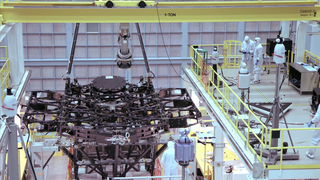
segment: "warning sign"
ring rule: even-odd
[[[300,16],[309,16],[310,17],[311,16],[316,17],[317,15],[317,11],[312,9],[300,9]]]

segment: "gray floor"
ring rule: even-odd
[[[309,102],[311,98],[311,94],[306,94],[300,95],[298,91],[292,87],[288,85],[288,80],[286,79],[284,83],[280,92],[282,102],[292,102],[294,103],[290,110],[285,114],[286,119],[289,123],[296,122],[301,122],[305,123],[311,120],[310,112],[311,108],[310,107]],[[268,102],[260,93],[261,93],[271,102],[273,102],[274,95],[275,89],[275,69],[271,69],[270,74],[265,71],[262,75],[262,83],[250,87],[250,102]],[[50,168],[50,179],[66,179],[67,167],[67,156],[61,157],[53,157],[49,164]],[[314,132],[310,130],[311,131],[296,131],[291,133],[295,146],[306,146],[310,145],[310,140]],[[300,160],[296,161],[284,161],[284,164],[320,164],[320,150],[315,154],[315,158],[313,161],[305,156],[306,149],[299,149],[300,156]],[[238,74],[236,69],[226,69],[223,74],[227,77],[234,77]],[[144,172],[129,172],[127,176],[145,176],[150,174]],[[82,175],[84,179],[95,179],[100,178],[96,175],[91,175],[90,177],[87,175]],[[302,125],[289,125],[289,128],[300,128],[305,127]],[[232,86],[233,90],[240,95],[240,91],[238,90],[236,86]],[[284,124],[280,124],[280,128],[285,128]],[[30,172],[27,179],[32,179]],[[288,141],[288,135],[285,135],[285,140]],[[232,97],[230,97],[230,101],[232,101]],[[283,118],[281,118],[281,122],[283,122]]]

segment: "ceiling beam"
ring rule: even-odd
[[[20,8],[0,7],[0,22],[5,23],[87,23],[133,23],[137,22],[142,23],[156,23],[160,22],[164,23],[183,22],[228,22],[251,21],[297,21],[320,20],[320,5],[313,5],[315,6],[291,7],[249,7],[209,8],[154,8],[101,8]]]

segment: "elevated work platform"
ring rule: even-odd
[[[225,97],[228,91],[233,92],[230,88],[225,86],[208,88],[204,84],[201,78],[197,77],[193,70],[186,66],[183,70],[190,84],[200,99],[206,107],[207,111],[211,118],[216,120],[216,121],[222,129],[226,138],[253,178],[258,176],[260,177],[256,179],[311,179],[320,178],[320,176],[318,172],[320,167],[320,159],[316,157],[313,161],[305,156],[305,152],[310,146],[310,142],[297,143],[297,141],[301,140],[301,131],[305,132],[303,139],[309,140],[312,136],[311,128],[308,129],[304,128],[293,128],[289,129],[293,137],[295,143],[295,148],[300,151],[300,160],[288,161],[280,160],[274,165],[265,165],[266,158],[261,157],[252,149],[248,143],[249,140],[243,134],[235,124],[239,124],[240,118],[235,123],[228,113],[229,109],[238,108],[236,107],[232,107],[232,104],[227,100],[235,98],[233,97]],[[282,142],[289,139],[286,136],[288,129],[285,128],[279,129],[281,134]],[[261,137],[259,140],[263,142],[261,146],[266,146],[262,148],[270,148],[266,138]],[[269,138],[270,132],[266,130],[262,130],[268,134],[264,136]],[[217,93],[217,89],[221,89],[221,94]],[[288,147],[288,151],[292,151],[292,147]],[[291,107],[295,110],[301,107]],[[284,149],[280,144],[278,149]],[[292,121],[291,115],[288,121]],[[301,144],[305,146],[296,146]],[[254,132],[251,128],[250,132]],[[261,173],[261,176],[256,174]],[[260,166],[260,169],[256,168]]]

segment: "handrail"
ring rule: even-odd
[[[4,48],[5,53],[5,57],[0,57],[0,59],[5,59],[6,61],[0,70],[1,89],[2,93],[2,100],[4,99],[5,95],[4,91],[9,87],[10,87],[10,59],[8,57],[7,50],[7,46],[0,46],[0,50],[2,48]]]
[[[311,167],[310,164],[306,164],[290,165],[283,165],[283,150],[286,149],[303,149],[316,148],[320,148],[320,146],[301,146],[287,147],[283,147],[284,136],[284,132],[287,131],[304,131],[304,132],[308,130],[320,130],[320,128],[290,128],[286,129],[270,129],[269,136],[270,139],[271,137],[272,132],[276,131],[280,131],[280,136],[281,141],[280,142],[281,146],[277,147],[270,147],[269,145],[269,149],[275,149],[280,150],[280,164],[278,165],[268,165],[268,169],[280,169],[278,170],[287,169],[307,169],[305,168],[312,169],[318,169],[320,166],[320,164],[313,164]]]
[[[225,115],[228,120],[235,129],[242,139],[246,142],[246,146],[254,153],[256,153],[249,143],[249,136],[250,132],[260,143],[261,150],[267,147],[267,143],[268,131],[266,126],[260,120],[251,110],[237,95],[228,85],[226,81],[219,76],[213,69],[211,66],[207,67],[203,60],[201,55],[191,45],[190,49],[191,65],[191,70],[195,75],[199,81],[205,88],[207,92],[216,103],[217,105]],[[262,128],[261,135],[257,134],[253,130],[250,126],[250,121],[255,118],[256,120]],[[248,112],[248,121],[244,120],[244,119],[239,113],[240,107],[241,103]],[[235,108],[229,100],[231,94],[237,101],[237,105]],[[262,153],[256,157],[261,163],[265,164],[262,159]],[[235,116],[235,119],[231,119],[228,112],[234,112]],[[214,84],[214,76],[218,77],[217,78],[217,85]],[[210,82],[212,85],[212,89],[208,88]],[[248,132],[242,132],[246,128]],[[222,87],[220,87],[220,82],[222,82]],[[222,88],[222,91],[219,89]]]
[[[256,155],[258,161],[263,164],[265,168],[270,169],[276,169],[280,170],[287,169],[312,169],[319,168],[320,164],[312,165],[307,164],[291,165],[283,165],[283,149],[291,149],[320,148],[320,146],[305,146],[283,147],[284,135],[284,131],[311,130],[320,130],[320,128],[299,128],[277,129],[268,129],[264,124],[238,96],[228,85],[226,81],[219,76],[213,69],[211,66],[207,67],[202,58],[202,57],[196,50],[193,46],[190,46],[191,70],[205,89],[212,99],[220,109],[230,123],[242,139],[246,143],[246,147],[250,149],[252,153]],[[256,152],[249,143],[250,133],[253,135],[260,144],[260,149],[261,153],[264,148],[276,149],[281,151],[280,158],[280,165],[270,165],[266,166],[262,158],[262,153],[258,154]],[[277,147],[271,147],[268,140],[272,139],[271,138],[272,131],[281,131],[281,146]],[[250,126],[250,120],[255,119],[259,124],[257,125],[261,126],[261,135],[257,134],[253,130]],[[240,104],[244,106],[246,111],[248,111],[248,121],[245,121],[243,117],[239,114]],[[309,52],[305,50],[305,57],[315,60],[315,64],[320,62],[320,58]],[[229,99],[236,99],[237,102],[235,106]],[[233,118],[229,115],[231,111],[236,115]],[[215,75],[217,78],[217,84],[214,83],[214,79]],[[212,88],[209,87],[210,83],[212,84]],[[220,86],[220,82],[222,82],[222,86]],[[244,132],[243,129],[248,129]],[[293,57],[291,56],[291,62]]]
[[[303,63],[312,63],[318,66],[319,68],[320,66],[320,56],[318,56],[314,54],[309,51],[305,50],[304,52],[304,56]]]

